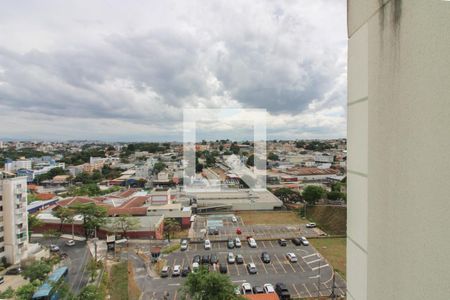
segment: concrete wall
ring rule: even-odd
[[[348,213],[347,274],[349,299],[450,299],[450,273],[447,261],[450,245],[447,232],[450,227],[450,183],[450,161],[438,159],[450,146],[450,2],[435,0],[348,0],[348,29],[349,37],[348,70]]]

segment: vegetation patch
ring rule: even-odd
[[[297,212],[291,211],[265,211],[261,212],[257,211],[244,211],[235,214],[240,217],[245,225],[266,224],[270,224],[274,225],[279,224],[296,224],[307,223],[307,221],[300,218]]]
[[[111,300],[125,300],[129,299],[128,296],[128,262],[121,262],[112,266],[110,274],[110,283],[109,285]]]
[[[334,270],[338,273],[345,279],[346,277],[346,238],[319,238],[317,239],[309,239],[310,243],[315,247],[322,256],[326,258],[329,263],[333,266]]]
[[[306,209],[306,213],[307,217],[311,222],[315,222],[322,229],[327,233],[331,235],[346,235],[347,212],[347,208],[340,206],[308,206]]]

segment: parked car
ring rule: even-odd
[[[233,223],[237,223],[238,220],[237,219],[235,216],[232,216],[231,219]]]
[[[235,262],[235,257],[233,253],[231,252],[229,252],[227,256],[227,262],[230,264],[234,264]]]
[[[278,241],[279,245],[283,247],[286,246],[287,246],[287,241],[284,239],[279,239]]]
[[[161,273],[160,275],[162,278],[167,277],[168,277],[170,272],[170,268],[169,266],[165,266],[161,269]]]
[[[199,255],[195,255],[193,258],[193,263],[200,263],[201,261],[201,256]]]
[[[176,277],[181,275],[181,266],[179,265],[175,265],[173,269],[172,276],[172,277]]]
[[[247,269],[249,274],[257,274],[257,269],[255,264],[254,263],[251,263],[247,264]]]
[[[51,244],[50,247],[50,252],[56,252],[60,251],[60,250],[59,246],[55,245],[56,244]]]
[[[303,244],[302,243],[300,239],[298,238],[293,238],[292,241],[295,245],[299,246]]]
[[[240,228],[238,228],[240,227],[236,228],[236,234],[240,235],[241,233],[242,235],[242,232]]]
[[[17,267],[7,270],[5,274],[8,275],[18,275],[22,273],[22,269],[20,267]]]
[[[253,294],[264,294],[264,289],[262,287],[258,286],[254,286],[253,289]]]
[[[182,239],[181,244],[180,250],[183,251],[187,250],[188,248],[188,242],[187,240],[183,240]]]
[[[262,252],[261,255],[261,260],[265,263],[270,263],[271,261],[270,256],[268,252]]]
[[[237,254],[235,258],[237,264],[243,264],[244,262],[243,256],[241,254]]]
[[[185,266],[185,268],[184,266],[181,272],[181,276],[183,277],[186,277],[191,271],[190,267],[189,266]]]
[[[228,269],[226,265],[227,264],[221,264],[223,263],[219,264],[219,269],[220,273],[225,274],[227,273]]]
[[[212,254],[210,258],[210,263],[213,264],[217,264],[219,261],[218,256],[216,254]]]
[[[211,248],[211,244],[210,239],[209,241],[208,239],[204,241],[204,249],[206,250],[210,250]]]
[[[228,239],[227,245],[228,249],[233,249],[235,246],[233,239]]]
[[[248,241],[249,246],[252,248],[256,248],[257,246],[257,244],[254,238],[249,238]]]
[[[305,246],[309,246],[309,241],[305,238],[307,237],[300,237],[300,239],[303,245]]]
[[[245,282],[245,283],[242,284],[241,287],[242,294],[252,294],[252,287],[250,283]]]
[[[264,284],[264,292],[267,293],[275,293],[275,290],[272,284],[268,283]]]
[[[209,264],[210,262],[210,256],[208,255],[203,255],[202,258],[202,264]]]
[[[192,272],[196,272],[199,270],[199,266],[200,267],[198,262],[194,262],[192,265]]]
[[[286,256],[290,262],[296,262],[298,261],[297,257],[294,253],[290,252],[292,253],[287,253]]]
[[[305,227],[309,228],[313,228],[317,227],[316,223],[309,223],[305,225],[307,226]]]
[[[3,284],[4,282],[4,277],[2,276],[0,276],[0,284]]]
[[[75,241],[71,239],[69,240],[68,240],[64,243],[68,246],[74,246],[75,245]]]
[[[209,229],[208,227],[208,234],[211,235],[217,235],[219,234],[219,230],[218,229],[214,227],[210,227]]]
[[[234,241],[235,246],[236,248],[240,248],[242,246],[240,238],[236,237]]]
[[[278,295],[280,299],[281,300],[290,300],[290,295],[289,291],[284,283],[277,283],[275,286],[275,290]]]

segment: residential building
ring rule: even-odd
[[[430,159],[430,154],[445,152],[450,146],[449,130],[450,126],[449,82],[450,76],[450,2],[437,0],[421,1],[379,0],[348,0],[348,155],[347,159],[348,183],[347,299],[365,300],[394,299],[450,299],[450,273],[447,261],[450,250],[449,234],[450,222],[449,213],[450,209],[449,194],[450,163],[447,159]]]
[[[13,177],[7,178],[0,172],[0,258],[5,257],[8,263],[17,264],[27,256],[28,239],[27,218],[27,182],[26,177]]]

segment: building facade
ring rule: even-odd
[[[450,165],[448,160],[429,160],[429,154],[442,153],[449,149],[450,107],[449,97],[450,67],[450,2],[438,0],[417,1],[411,0],[348,0],[348,161],[348,212],[347,267],[348,299],[368,300],[389,299],[450,299],[450,274],[447,261],[450,245],[448,238],[450,203],[447,198],[450,193]]]
[[[28,241],[27,214],[27,182],[26,177],[0,178],[0,206],[1,210],[0,219],[0,258],[6,257],[7,262],[14,264],[18,264],[21,260],[27,256]]]

